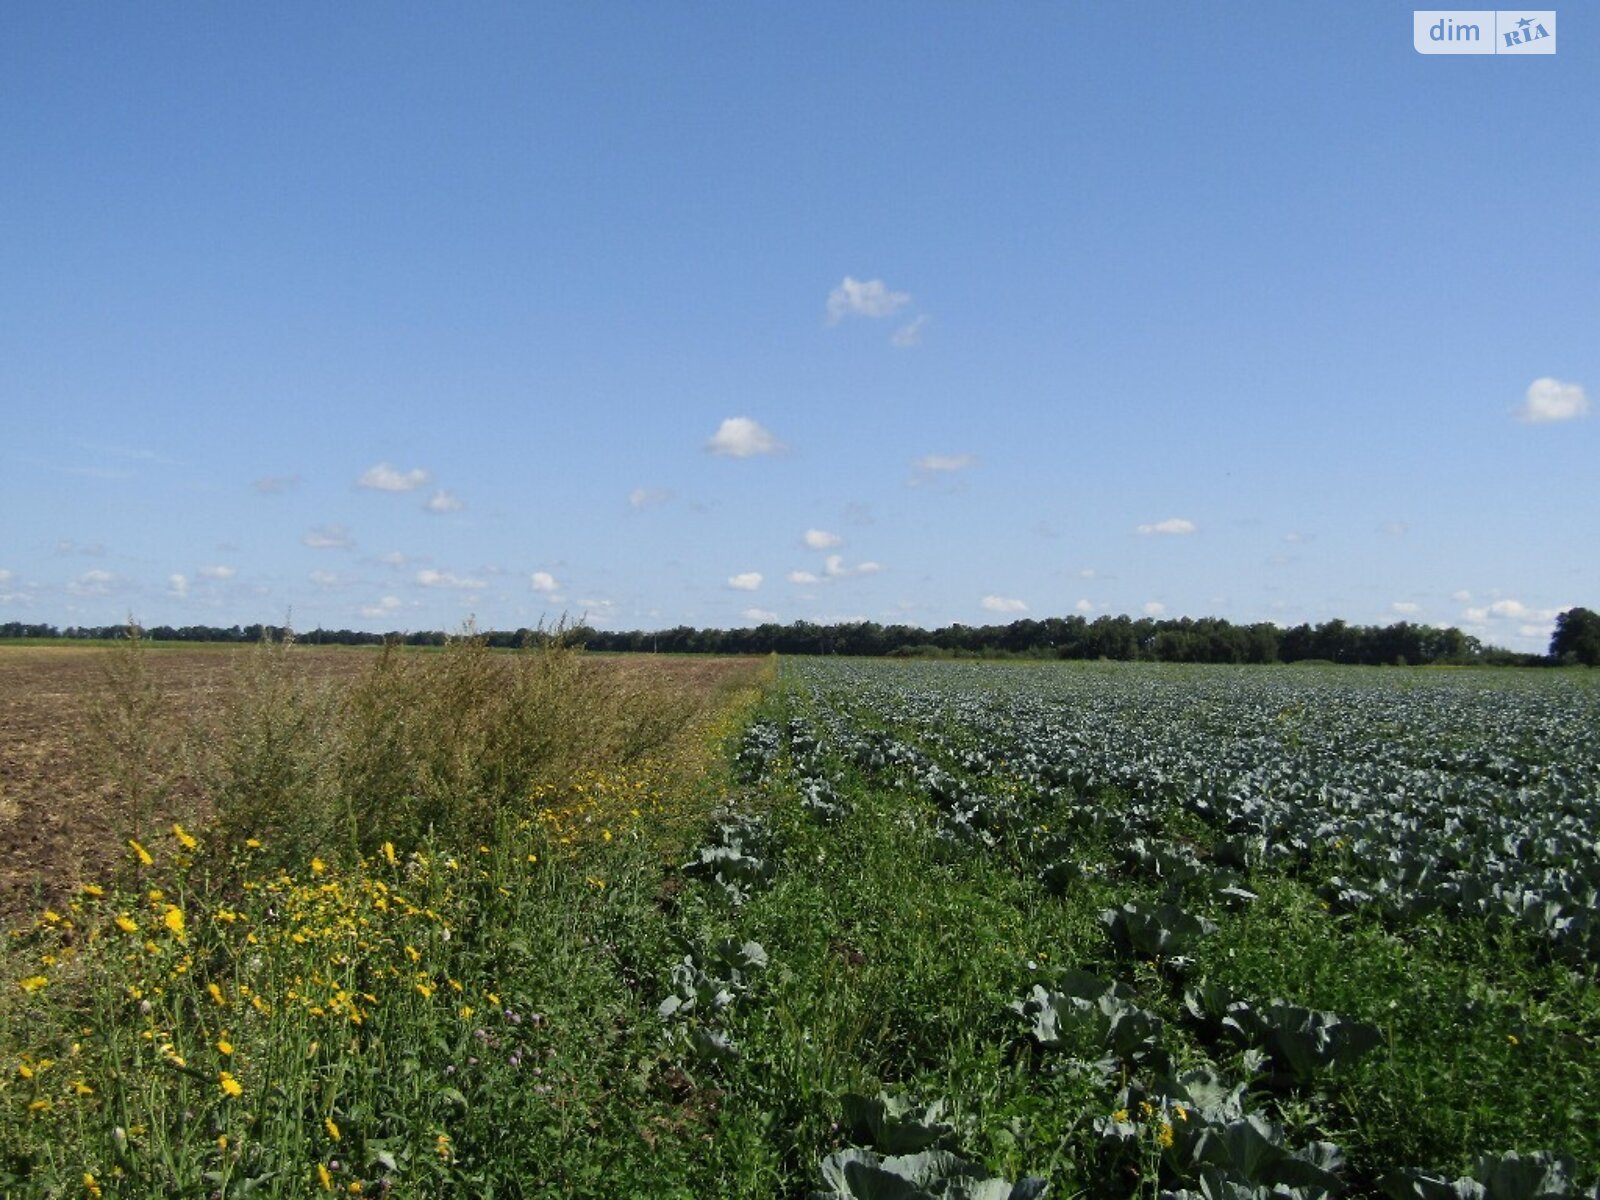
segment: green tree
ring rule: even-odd
[[[1583,607],[1575,607],[1558,615],[1549,650],[1551,658],[1559,662],[1578,663],[1588,666],[1600,666],[1600,615]]]

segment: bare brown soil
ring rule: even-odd
[[[0,646],[0,926],[10,926],[101,876],[126,850],[125,839],[133,832],[125,804],[105,764],[91,715],[97,699],[107,696],[108,650],[68,646]],[[163,719],[175,731],[214,704],[235,681],[241,658],[252,649],[150,647],[144,658],[159,693]],[[676,685],[707,695],[755,678],[760,660],[610,655],[589,660],[593,669],[663,674]],[[362,648],[299,648],[292,652],[298,667],[319,680],[354,679],[372,663],[375,651]],[[176,820],[204,824],[204,803],[180,778],[148,816],[148,827],[160,828]]]

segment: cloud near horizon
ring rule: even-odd
[[[1169,536],[1189,535],[1197,532],[1198,526],[1192,521],[1185,518],[1174,517],[1151,523],[1137,525],[1135,532],[1142,536],[1162,535]]]
[[[431,473],[422,467],[403,472],[385,462],[381,462],[369,468],[360,476],[357,482],[360,487],[372,490],[399,492],[412,491],[425,485],[431,480]]]
[[[890,290],[881,279],[861,281],[847,275],[841,283],[830,292],[826,305],[828,325],[833,326],[849,316],[858,316],[870,319],[877,319],[891,316],[911,303],[910,293]]]
[[[982,597],[980,604],[983,609],[990,612],[1005,614],[1014,614],[1028,611],[1028,605],[1020,599],[991,594]]]
[[[1512,415],[1521,422],[1535,424],[1560,422],[1586,417],[1590,410],[1590,401],[1581,385],[1541,376],[1529,385],[1523,403],[1511,411]]]
[[[744,458],[775,453],[783,446],[771,432],[754,420],[741,416],[726,418],[704,448],[711,453],[722,456]]]

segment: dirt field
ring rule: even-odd
[[[7,646],[0,642],[0,928],[61,899],[123,853],[128,823],[123,800],[107,771],[92,715],[97,698],[105,698],[112,651],[72,646]],[[170,727],[176,731],[220,697],[251,648],[170,648],[153,646],[144,655]],[[617,656],[591,659],[594,669],[663,672],[682,685],[709,692],[757,671],[760,660]],[[362,648],[298,648],[292,651],[300,668],[316,678],[353,679],[371,664],[376,651]],[[178,819],[202,825],[205,816],[200,799],[181,781],[151,815],[157,827]]]

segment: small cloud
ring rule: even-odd
[[[58,555],[78,555],[94,557],[103,557],[107,553],[106,548],[103,543],[83,544],[64,539],[57,542],[54,548],[54,553]]]
[[[843,538],[839,535],[818,529],[808,529],[803,536],[803,541],[808,548],[815,550],[826,550],[840,546],[843,542]]]
[[[1565,421],[1586,417],[1591,409],[1589,400],[1582,386],[1546,377],[1533,380],[1526,392],[1524,402],[1511,412],[1517,420],[1527,423],[1548,423]]]
[[[1078,577],[1086,579],[1092,579],[1097,577],[1098,573],[1096,569],[1092,567],[1086,567],[1078,570]]]
[[[465,507],[463,501],[453,494],[442,488],[437,488],[424,505],[424,509],[429,512],[439,514],[449,513],[461,511]]]
[[[666,503],[672,498],[673,494],[670,490],[653,488],[637,487],[629,493],[628,501],[631,508],[637,510],[660,506]]]
[[[892,346],[897,349],[909,349],[920,345],[922,340],[922,331],[929,319],[926,315],[920,315],[900,328],[893,334],[890,340]]]
[[[853,571],[858,575],[873,574],[881,572],[884,568],[879,562],[869,560],[857,564]]]
[[[174,573],[169,576],[168,589],[169,594],[177,598],[183,598],[187,596],[189,588],[189,581],[183,573]],[[5,581],[1,578],[0,583]]]
[[[302,541],[306,546],[314,548],[348,548],[353,544],[344,527],[339,525],[323,525],[310,530],[303,536]]]
[[[312,583],[320,587],[337,587],[340,581],[337,575],[333,572],[318,569],[309,573],[308,578]]]
[[[981,607],[987,611],[996,613],[1009,614],[1020,613],[1028,611],[1028,606],[1023,600],[990,594],[983,597],[980,602]]]
[[[1379,525],[1379,531],[1388,537],[1398,538],[1406,536],[1409,531],[1409,523],[1402,521],[1390,521]]]
[[[419,467],[403,472],[386,463],[379,463],[365,470],[357,482],[360,487],[375,490],[397,492],[411,491],[426,485],[431,479],[430,472]]]
[[[1314,540],[1315,535],[1310,534],[1299,531],[1290,531],[1284,535],[1283,541],[1293,544],[1307,544]]]
[[[237,573],[235,567],[224,565],[211,565],[199,568],[197,574],[202,578],[213,580],[225,580],[233,578]]]
[[[533,591],[545,594],[553,594],[559,590],[559,584],[551,573],[544,571],[537,571],[530,574],[530,585]]]
[[[401,608],[402,602],[398,597],[391,595],[386,595],[374,604],[363,606],[358,610],[360,615],[367,618],[380,618],[391,615]]]
[[[955,472],[971,468],[977,464],[977,457],[971,454],[942,455],[932,454],[916,459],[913,464],[916,470],[926,472]]]
[[[1076,602],[1073,609],[1080,614],[1087,614],[1093,611],[1096,605],[1085,597]]]
[[[424,569],[417,572],[415,579],[418,584],[429,587],[467,589],[481,589],[487,587],[487,582],[483,580],[456,576],[452,573],[429,569]]]
[[[0,585],[9,584],[15,577],[13,572],[7,569],[0,569]]]
[[[1137,525],[1135,532],[1143,536],[1176,536],[1189,535],[1197,532],[1198,526],[1192,521],[1186,518],[1172,517],[1157,522]]]
[[[771,432],[752,419],[745,417],[732,417],[724,420],[706,446],[707,451],[717,455],[744,458],[773,453],[782,448],[780,443]]]
[[[1389,606],[1392,613],[1403,616],[1415,615],[1421,611],[1421,606],[1414,602],[1396,601]]]
[[[115,578],[111,572],[100,569],[93,569],[83,573],[67,585],[67,590],[75,596],[99,596],[107,594]]]
[[[747,620],[763,623],[770,623],[778,620],[778,614],[772,611],[754,607],[743,610],[742,616]]]
[[[801,570],[793,570],[788,573],[786,577],[789,582],[799,585],[814,585],[820,583],[821,579],[813,573]]]
[[[1488,613],[1492,616],[1504,618],[1521,619],[1530,617],[1534,615],[1533,611],[1520,601],[1512,599],[1494,601],[1488,607]]]
[[[297,474],[283,476],[268,476],[255,479],[252,483],[253,488],[258,494],[269,495],[284,494],[297,488],[301,482],[301,476]]]
[[[735,590],[753,591],[759,588],[763,580],[763,575],[758,572],[746,572],[730,576],[727,581],[727,586]]]
[[[1466,603],[1472,601],[1473,595],[1469,590],[1462,589],[1452,593],[1451,599],[1459,603]]]
[[[1149,617],[1160,617],[1166,614],[1167,610],[1166,606],[1162,603],[1157,601],[1148,601],[1142,607],[1143,614]]]
[[[830,292],[826,305],[827,321],[830,326],[836,325],[847,316],[859,316],[871,319],[890,317],[911,303],[912,298],[909,293],[892,291],[879,279],[860,281],[847,275],[842,282]]]
[[[390,551],[378,556],[377,561],[382,564],[393,567],[404,567],[411,560],[404,554],[398,551]]]

